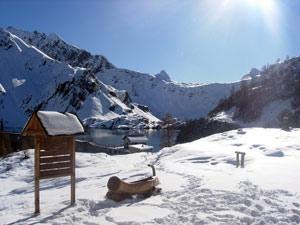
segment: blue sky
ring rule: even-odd
[[[19,29],[31,31],[36,30],[47,33],[54,32],[61,36],[65,41],[80,48],[86,49],[94,54],[100,54],[106,56],[112,63],[118,67],[154,74],[159,73],[163,68],[174,81],[197,83],[210,82],[229,82],[238,80],[249,70],[253,67],[260,69],[264,65],[274,63],[278,58],[284,59],[288,56],[300,56],[300,0],[158,0],[0,0],[0,26],[4,28],[8,26],[13,26]]]

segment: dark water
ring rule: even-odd
[[[120,130],[98,129],[88,129],[88,135],[84,137],[77,137],[77,139],[81,139],[93,142],[94,143],[103,146],[122,146],[123,144],[123,140],[122,140],[125,135],[132,135],[141,134],[145,135],[148,139],[147,145],[153,146],[153,152],[157,152],[162,148],[158,145],[160,145],[160,141],[162,133],[162,130],[133,130],[135,131],[129,130]]]

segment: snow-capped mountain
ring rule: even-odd
[[[102,82],[96,77],[92,71],[85,68],[74,67],[62,61],[55,60],[36,47],[25,43],[22,39],[6,30],[0,28],[0,69],[1,73],[0,80],[0,116],[1,126],[10,127],[23,127],[28,117],[33,111],[41,109],[48,110],[76,112],[86,125],[90,126],[112,128],[133,127],[141,126],[144,127],[156,127],[159,120],[154,116],[143,106],[133,103],[126,91],[120,91]],[[47,38],[55,41],[55,36],[51,35]],[[103,67],[111,64],[108,63],[101,63]],[[98,58],[104,62],[105,60],[99,56]],[[100,66],[100,61],[99,64],[94,64]]]
[[[158,74],[154,75],[132,71],[130,70],[117,68],[103,56],[97,55],[95,56],[88,52],[68,44],[56,34],[51,34],[47,35],[37,31],[29,32],[18,30],[9,26],[8,31],[16,35],[28,44],[32,45],[54,59],[68,64],[74,67],[82,67],[90,69],[102,82],[119,90],[126,90],[132,100],[137,103],[145,106],[144,109],[148,109],[157,117],[162,118],[168,112],[173,116],[183,120],[189,119],[193,119],[206,116],[208,112],[215,108],[221,99],[229,96],[233,85],[236,91],[239,87],[239,82],[223,84],[189,84],[172,81],[166,72],[162,71]]]
[[[299,59],[295,58],[276,63],[261,71],[253,68],[238,82],[231,83],[197,84],[189,84],[172,81],[168,74],[163,70],[155,75],[117,68],[102,55],[93,55],[85,50],[70,45],[57,35],[53,33],[47,35],[38,31],[28,32],[10,27],[6,30],[1,29],[0,44],[0,65],[1,73],[0,88],[1,118],[5,125],[14,126],[21,126],[30,113],[37,109],[51,109],[59,111],[72,111],[77,113],[87,126],[119,128],[124,127],[136,127],[139,123],[143,127],[152,127],[168,112],[173,116],[183,120],[194,119],[207,116],[209,112],[215,118],[233,121],[237,120],[242,121],[243,126],[257,125],[262,126],[278,126],[283,117],[296,119],[298,114],[297,91],[295,85],[299,71]],[[249,85],[247,95],[248,103],[244,106],[239,105],[242,93],[239,89],[242,83]]]

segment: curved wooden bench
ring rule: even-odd
[[[109,190],[106,195],[106,197],[115,201],[121,201],[127,198],[129,198],[133,195],[137,195],[141,194],[145,197],[147,197],[151,196],[156,187],[159,183],[159,181],[158,177],[155,177],[155,171],[154,166],[150,165],[148,166],[152,167],[154,177],[148,177],[148,178],[132,182],[129,183],[122,180],[116,176],[111,177],[108,181],[107,186]]]
[[[149,190],[158,185],[159,181],[158,177],[151,177],[141,180],[130,183],[128,183],[115,176],[114,176],[110,178],[107,184],[108,189],[112,192],[117,193],[132,194],[130,195],[136,194],[140,194],[144,193]]]

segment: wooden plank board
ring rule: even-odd
[[[61,149],[61,150],[45,151],[41,150],[40,152],[40,156],[52,156],[63,155],[67,155],[71,154],[71,151],[68,149]]]
[[[41,144],[40,149],[47,150],[55,150],[66,149],[70,149],[70,150],[72,149],[72,145],[67,143],[52,143],[50,144]]]
[[[43,141],[47,141],[52,142],[50,141],[57,140],[55,141],[60,140],[58,141],[64,140],[68,140],[71,144],[72,142],[72,140],[73,136],[44,136],[40,139]]]
[[[42,150],[45,146],[45,148],[49,148],[59,146],[70,146],[71,148],[72,144],[72,143],[67,142],[63,140],[54,140],[50,142],[41,142],[41,148]]]
[[[40,165],[40,171],[45,170],[53,169],[66,168],[71,168],[71,162],[65,162],[61,163],[57,163],[43,164]]]
[[[52,175],[48,176],[46,175],[40,178],[40,180],[47,179],[55,178],[67,176],[71,176],[70,173],[62,173],[60,174]]]
[[[72,145],[68,143],[63,142],[59,143],[61,142],[55,142],[51,143],[41,143],[40,148],[41,149],[51,149],[55,148],[53,149],[58,148],[72,148]]]
[[[40,159],[40,163],[46,163],[57,162],[70,161],[71,159],[71,155],[65,155],[67,156],[63,156],[47,157],[41,157]]]
[[[42,141],[41,144],[41,148],[44,147],[50,146],[54,146],[54,147],[58,145],[70,146],[73,144],[69,142],[71,141],[61,140],[53,140],[51,141]]]
[[[52,178],[56,177],[65,176],[70,176],[72,171],[71,172],[71,168],[66,169],[53,170],[45,171],[40,171],[40,179]]]
[[[40,149],[41,149],[45,151],[57,151],[68,150],[70,153],[72,150],[73,141],[72,143],[72,137],[42,137],[40,141]]]
[[[72,137],[65,136],[59,137],[61,136],[57,136],[55,137],[45,137],[41,138],[40,142],[41,142],[42,145],[53,144],[53,143],[55,144],[56,143],[67,144],[71,145],[72,143]]]

